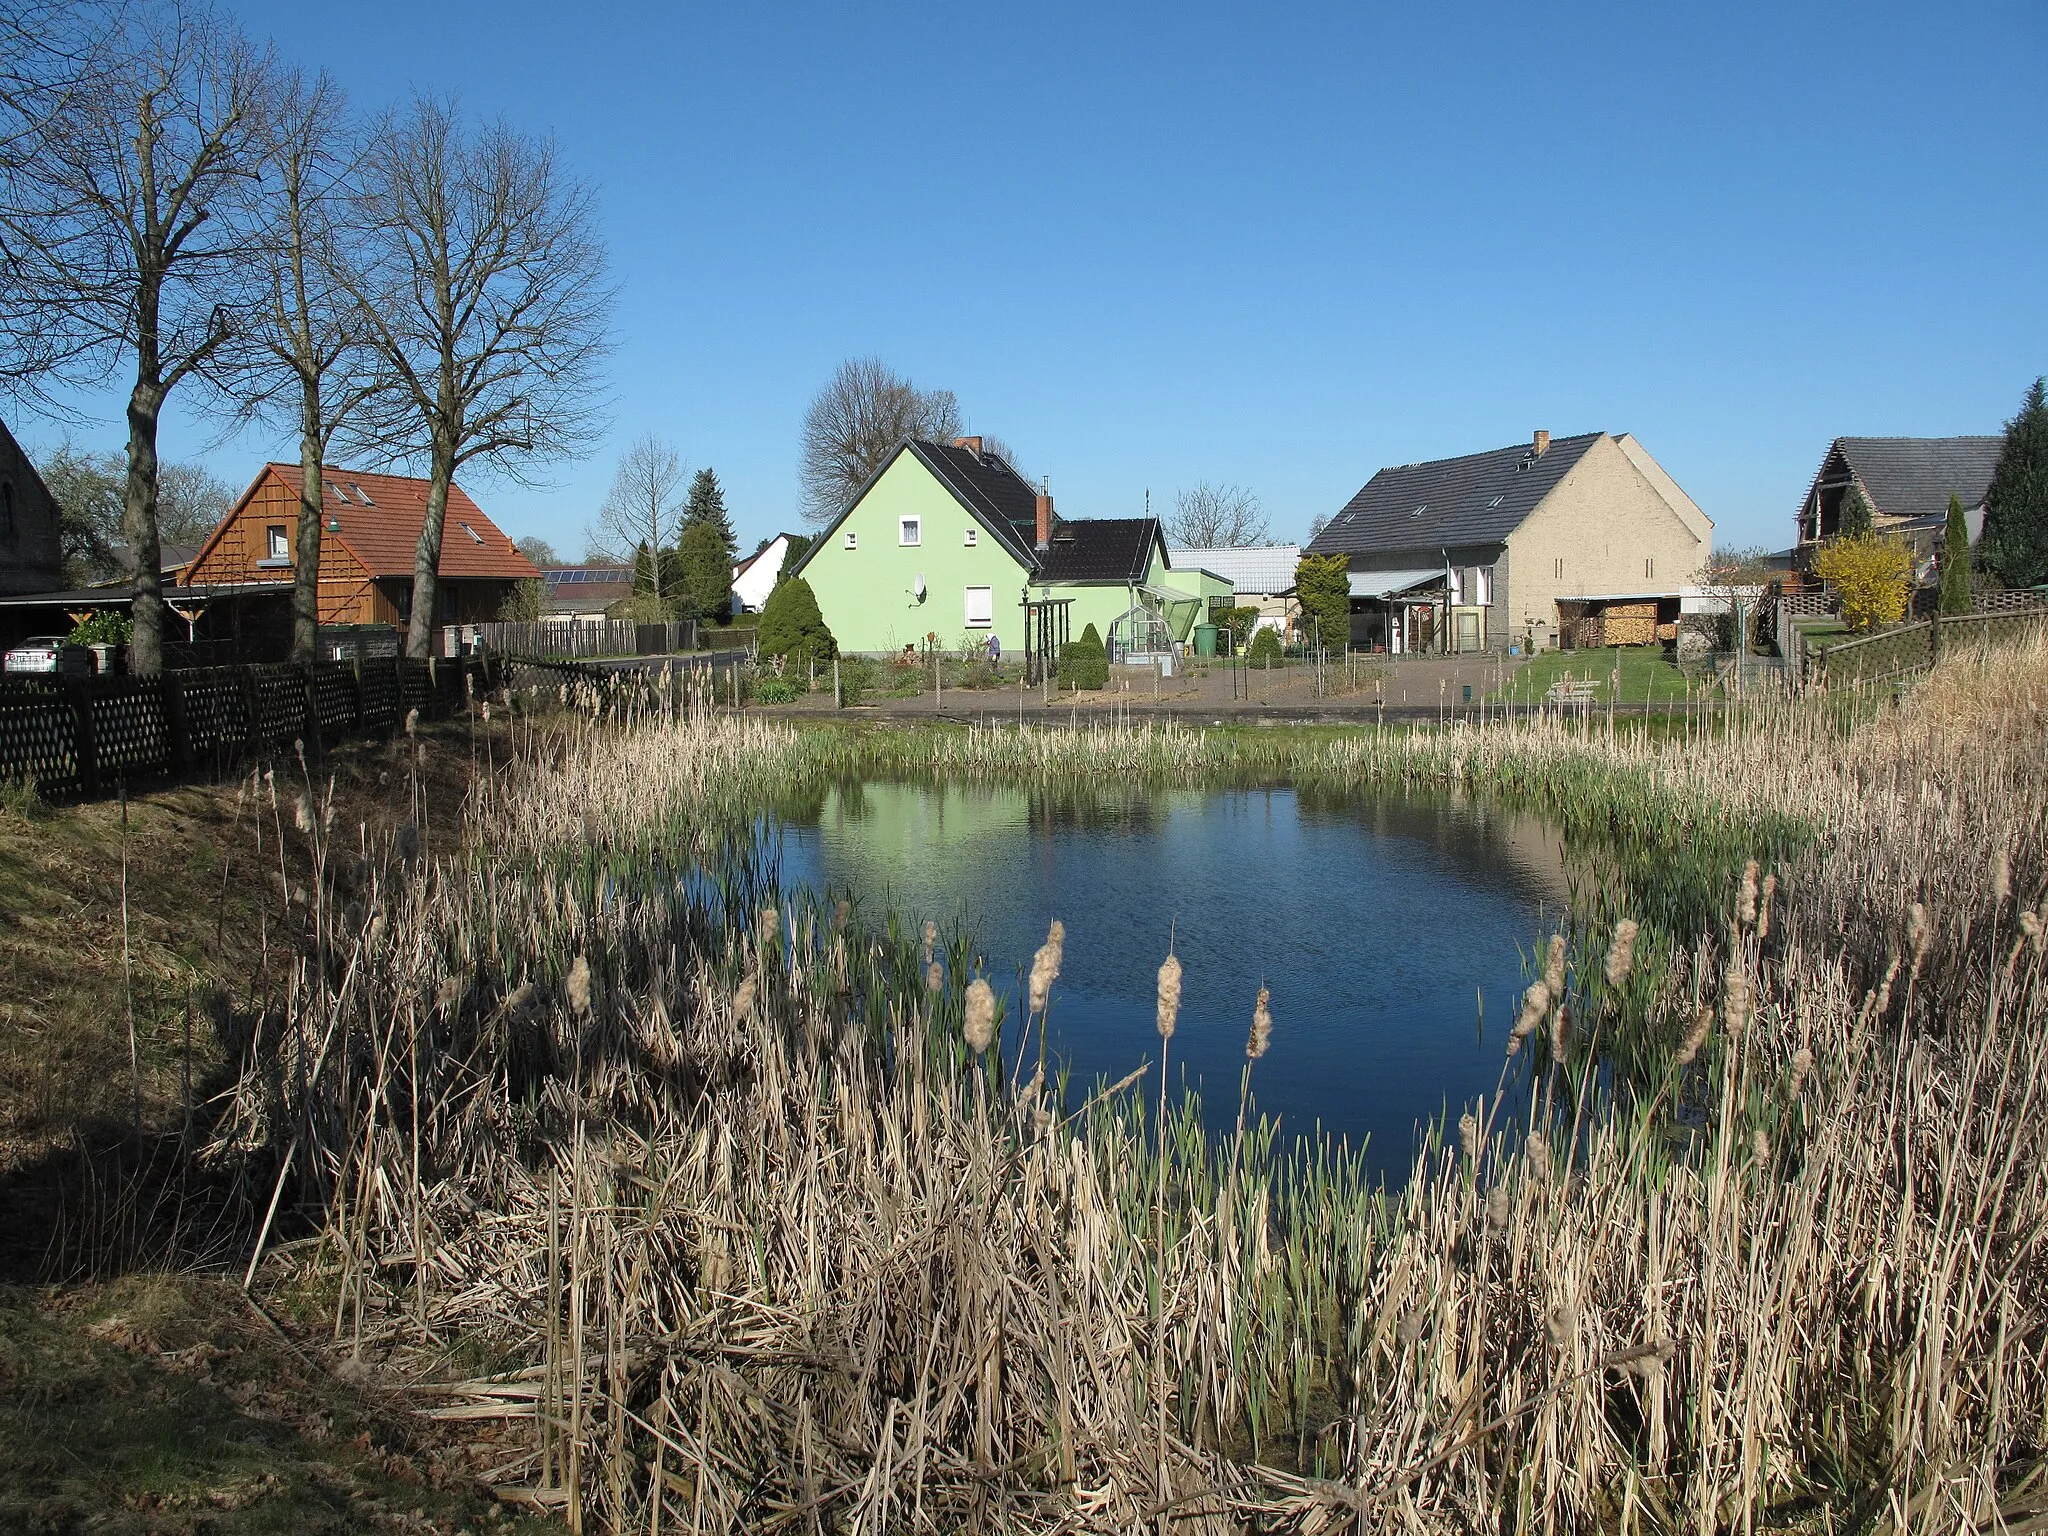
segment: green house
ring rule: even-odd
[[[1234,588],[1207,570],[1174,570],[1156,518],[1062,519],[1055,516],[1050,496],[1037,491],[976,437],[947,444],[909,439],[899,446],[843,513],[820,534],[792,572],[807,579],[841,651],[886,656],[933,640],[948,650],[996,636],[1006,654],[1024,647],[1025,601],[1066,600],[1069,633],[1077,637],[1091,622],[1114,649],[1115,635],[1133,637],[1126,650],[1144,656],[1157,643],[1183,644],[1214,603],[1227,604]]]

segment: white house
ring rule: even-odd
[[[732,588],[737,606],[742,611],[759,613],[776,584],[790,543],[790,535],[778,534],[734,566]]]

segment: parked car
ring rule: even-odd
[[[92,649],[59,636],[30,637],[6,652],[4,658],[4,672],[92,676],[97,670],[97,663]]]

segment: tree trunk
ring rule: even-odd
[[[417,660],[431,656],[438,596],[438,569],[449,488],[453,471],[453,452],[439,439],[433,446],[425,520],[416,549],[411,613],[408,626],[407,655]]]
[[[160,547],[157,519],[158,474],[157,431],[164,392],[155,379],[148,359],[143,360],[127,408],[129,435],[122,529],[132,567],[134,597],[131,610],[133,628],[128,650],[129,669],[138,676],[154,677],[162,672],[163,603],[160,574]]]
[[[303,382],[301,455],[302,485],[295,543],[292,640],[291,659],[298,662],[312,661],[317,656],[319,619],[318,580],[324,517],[324,455],[320,421],[320,388],[317,379]]]

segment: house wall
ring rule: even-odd
[[[1452,546],[1435,545],[1398,551],[1348,555],[1347,570],[1358,573],[1472,567],[1492,567],[1492,602],[1487,605],[1462,605],[1458,611],[1478,610],[1481,649],[1505,649],[1513,638],[1508,621],[1508,547],[1499,543]],[[1363,622],[1367,615],[1354,608],[1352,644],[1363,647],[1368,626]],[[1458,632],[1455,618],[1444,620],[1453,639]]]
[[[1005,651],[1023,648],[1023,616],[1018,604],[1026,575],[1020,565],[912,453],[901,452],[844,519],[821,536],[800,572],[811,585],[826,623],[842,651],[884,654],[922,643],[929,632],[950,650],[970,634],[984,641],[990,628],[967,629],[965,604],[968,586],[990,586],[993,627]],[[898,543],[898,520],[905,515],[922,518],[921,544],[909,548]],[[921,572],[927,595],[921,604],[914,596],[914,581]],[[970,527],[977,531],[977,545],[967,548],[963,533]],[[858,548],[844,548],[848,531],[857,534]]]
[[[63,587],[59,510],[35,468],[4,425],[0,423],[0,594],[48,592]]]
[[[752,560],[745,571],[734,579],[732,589],[742,609],[751,612],[760,611],[774,587],[786,553],[788,541],[786,536],[779,536]]]
[[[1689,528],[1659,490],[1610,437],[1595,442],[1506,542],[1513,580],[1505,585],[1509,633],[1520,638],[1539,619],[1554,643],[1558,627],[1557,601],[1594,595],[1651,592],[1675,594],[1698,581],[1711,553],[1711,542]]]

